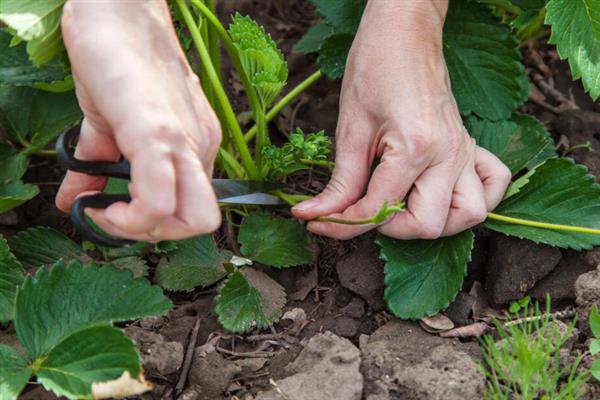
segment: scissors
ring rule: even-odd
[[[267,192],[282,188],[282,184],[278,183],[252,180],[212,179],[212,185],[219,203],[224,204],[281,206],[287,204],[278,197]],[[130,163],[123,157],[117,162],[88,161],[75,158],[72,148],[80,133],[80,127],[76,126],[61,134],[56,143],[57,159],[59,164],[65,169],[93,176],[101,176],[125,179],[130,179]],[[84,239],[106,247],[119,247],[132,244],[136,241],[111,237],[92,228],[85,215],[85,208],[91,208],[104,209],[117,202],[131,202],[130,194],[114,194],[100,193],[92,195],[80,197],[73,202],[71,209],[71,219],[73,224]]]

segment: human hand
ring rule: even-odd
[[[407,197],[407,209],[394,215],[377,228],[382,234],[401,239],[431,239],[455,234],[484,221],[488,212],[494,209],[501,200],[511,179],[511,172],[493,154],[475,145],[463,126],[452,92],[442,50],[442,28],[448,4],[444,0],[408,1],[373,0],[368,2],[361,24],[349,55],[342,87],[336,142],[336,163],[330,183],[321,194],[292,208],[296,217],[307,220],[325,216],[347,219],[365,219],[373,216],[386,201],[392,204]],[[308,229],[315,233],[339,239],[348,239],[372,229],[373,225],[347,225],[313,221],[308,224]],[[381,159],[371,175],[371,166],[376,157]]]
[[[88,213],[101,228],[111,235],[143,241],[176,240],[214,231],[219,227],[221,216],[211,184],[213,165],[221,139],[221,130],[217,119],[202,91],[197,77],[192,71],[178,42],[166,3],[162,1],[126,2],[119,0],[90,1],[68,0],[64,8],[62,24],[63,36],[72,67],[78,100],[84,115],[81,132],[75,155],[82,160],[116,161],[122,155],[130,161],[132,178],[130,186],[131,203],[116,203],[104,210],[89,209]],[[107,179],[68,171],[56,199],[57,206],[66,213],[77,196],[103,190]]]

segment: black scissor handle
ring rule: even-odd
[[[120,247],[133,244],[135,241],[110,237],[93,229],[85,215],[85,208],[104,209],[116,202],[131,202],[131,197],[126,194],[108,194],[101,193],[82,197],[74,201],[71,207],[71,219],[73,224],[83,238],[102,246],[111,247]],[[75,157],[71,150],[71,146],[79,136],[80,128],[74,127],[60,135],[56,143],[57,158],[60,165],[66,169],[94,176],[101,176],[130,179],[130,163],[124,159],[116,163],[80,160]]]
[[[118,162],[90,161],[76,159],[71,149],[71,147],[80,134],[80,127],[77,126],[70,129],[59,136],[56,143],[57,159],[59,164],[66,169],[94,176],[102,176],[126,179],[130,179],[130,165],[128,161],[123,158]]]
[[[72,222],[83,238],[102,246],[111,247],[119,247],[134,244],[135,241],[124,239],[118,239],[107,236],[93,229],[88,222],[85,213],[86,208],[104,209],[116,202],[131,202],[130,196],[125,194],[105,194],[101,193],[93,195],[81,197],[74,201],[71,208],[71,216]]]

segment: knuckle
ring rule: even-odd
[[[464,219],[465,223],[469,226],[474,226],[484,222],[487,217],[487,210],[483,207],[479,207],[471,209],[465,211],[464,215]]]
[[[412,151],[415,154],[422,154],[431,152],[435,145],[435,141],[432,135],[425,130],[420,129],[414,132],[410,135],[411,139]]]
[[[419,238],[424,239],[437,239],[442,236],[443,230],[443,226],[435,224],[430,224],[422,223],[417,229],[416,233]]]
[[[498,175],[500,180],[505,187],[506,187],[510,184],[512,177],[512,173],[511,171],[506,165],[502,164],[499,168]]]
[[[168,201],[155,201],[151,203],[145,205],[145,210],[147,215],[151,218],[157,219],[164,218],[173,214],[175,210],[175,205]]]

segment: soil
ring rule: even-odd
[[[269,330],[243,335],[233,335],[222,331],[212,309],[215,288],[203,288],[191,293],[170,295],[176,307],[165,316],[134,321],[125,327],[127,334],[136,340],[148,379],[155,383],[155,389],[139,399],[264,399],[367,399],[481,399],[485,382],[477,367],[479,360],[478,341],[473,338],[449,339],[428,333],[416,322],[398,321],[385,311],[383,299],[383,264],[372,241],[372,233],[350,241],[340,242],[318,237],[321,253],[317,265],[285,270],[263,269],[286,289],[289,301],[284,310],[284,318]],[[541,299],[549,292],[556,300],[553,311],[575,306],[582,311],[580,335],[575,338],[574,350],[582,350],[589,333],[583,317],[598,300],[600,252],[576,253],[549,248],[478,230],[475,249],[462,292],[445,313],[456,326],[469,325],[493,315],[500,315],[507,303],[528,294]],[[591,171],[600,175],[600,104],[594,104],[582,90],[580,82],[572,82],[567,65],[559,60],[555,51],[542,43],[538,48],[523,47],[524,59],[533,84],[532,97],[521,109],[543,121],[561,146],[560,151],[587,165]],[[294,53],[291,48],[316,19],[313,7],[305,0],[281,1],[225,0],[220,2],[219,11],[222,18],[235,11],[250,15],[263,24],[280,45],[289,60],[290,88],[316,70],[315,57]],[[51,159],[34,159],[25,180],[39,184],[42,193],[32,201],[0,219],[0,233],[9,236],[29,226],[47,225],[76,238],[69,219],[55,209],[53,201],[62,173]],[[334,135],[338,108],[340,83],[320,80],[282,113],[269,129],[282,141],[293,128],[300,127],[306,132],[323,130]],[[295,175],[292,180],[301,192],[318,193],[327,182],[328,172],[318,170]],[[243,88],[225,57],[223,68],[224,81],[233,98],[242,98]],[[29,385],[22,399],[55,399],[38,385]],[[8,342],[14,339],[9,328],[0,331],[0,342]],[[248,109],[241,100],[233,105],[240,112]],[[590,141],[593,149],[571,148]],[[191,365],[188,373],[182,372],[189,353]],[[224,235],[218,234],[219,242],[225,243]],[[590,385],[590,394],[598,390]]]

